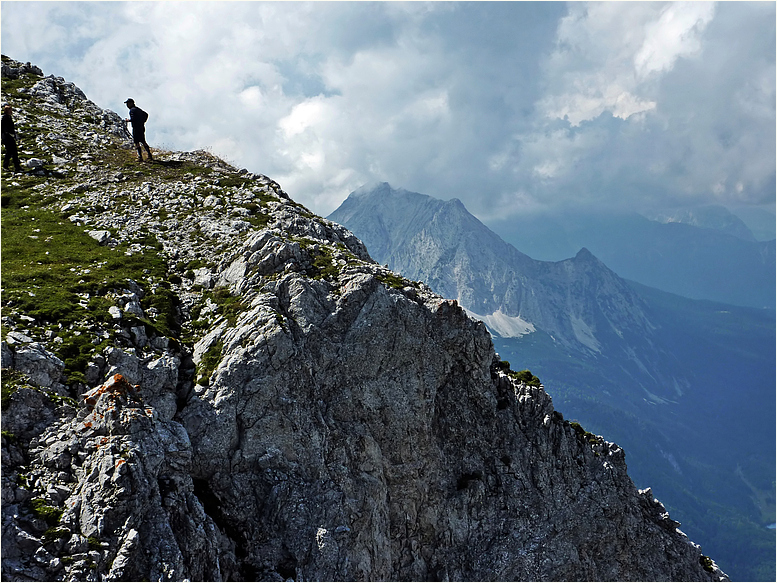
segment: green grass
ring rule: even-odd
[[[192,312],[192,317],[196,322],[200,315],[201,309],[207,299],[211,299],[217,306],[216,314],[220,315],[226,318],[230,326],[234,326],[240,313],[247,308],[241,301],[239,296],[232,295],[228,287],[217,287],[213,290],[203,292],[202,297],[202,301]]]
[[[162,278],[166,274],[166,267],[157,250],[126,256],[122,246],[112,249],[101,246],[79,228],[55,213],[37,208],[23,208],[13,204],[15,198],[24,198],[24,192],[7,195],[10,201],[1,214],[2,228],[3,281],[6,303],[37,320],[65,325],[91,318],[89,310],[79,304],[78,293],[100,294],[112,289],[125,287],[128,277],[142,282],[148,272]]]
[[[223,344],[220,340],[212,346],[206,351],[201,360],[198,367],[198,371],[199,377],[196,383],[204,386],[208,386],[210,377],[218,365],[221,359],[223,348]]]
[[[148,335],[154,333],[175,337],[179,332],[176,311],[179,300],[166,283],[167,267],[161,253],[161,246],[154,236],[143,231],[134,242],[143,245],[143,252],[126,255],[127,245],[122,243],[113,249],[99,244],[61,214],[45,208],[41,195],[30,187],[41,179],[27,178],[23,180],[3,180],[2,209],[0,213],[4,313],[12,316],[17,313],[32,317],[36,321],[29,326],[33,331],[57,325],[63,341],[56,353],[64,361],[69,383],[84,381],[83,374],[94,352],[102,347],[88,331],[91,326],[112,327],[113,319],[108,310],[115,303],[106,296],[111,291],[122,293],[128,286],[128,278],[137,282],[147,291],[141,302],[143,309],[155,308],[159,312],[156,317],[139,320],[125,313],[124,324],[145,326]],[[152,279],[162,285],[150,286]]]
[[[117,143],[105,148],[96,155],[95,164],[105,167],[113,168],[126,174],[127,183],[142,182],[153,176],[155,180],[161,180],[167,182],[172,182],[190,179],[195,176],[207,176],[213,172],[212,168],[189,161],[169,161],[159,159],[169,152],[155,148],[151,145],[155,160],[151,163],[138,163],[136,150],[132,148],[127,148]],[[241,183],[246,180],[242,179]]]

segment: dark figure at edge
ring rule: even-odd
[[[22,168],[19,160],[18,153],[15,124],[12,118],[12,106],[6,105],[3,109],[3,114],[1,120],[1,138],[2,144],[5,148],[5,155],[3,161],[3,169],[8,170],[10,161],[13,160],[16,172],[22,172]]]
[[[145,123],[149,115],[137,106],[132,98],[128,98],[125,103],[129,109],[129,119],[124,119],[132,124],[132,129],[133,139],[138,155],[138,161],[143,162],[141,145],[144,146],[147,152],[149,161],[154,160],[149,147],[145,140]]]

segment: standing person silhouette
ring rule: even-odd
[[[129,110],[129,118],[124,122],[130,122],[132,126],[133,139],[138,155],[138,161],[143,162],[141,144],[144,146],[147,152],[149,161],[154,160],[149,147],[145,140],[145,123],[148,118],[148,114],[137,106],[132,98],[128,98],[125,102]]]
[[[1,137],[2,145],[5,146],[5,154],[3,162],[3,169],[8,170],[10,161],[14,161],[15,172],[21,172],[22,170],[18,155],[17,140],[15,125],[12,116],[12,106],[6,105],[3,109],[1,121]]]

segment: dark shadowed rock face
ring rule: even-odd
[[[100,292],[108,317],[81,327],[78,333],[101,338],[79,377],[55,340],[58,322],[36,321],[12,305],[4,305],[3,377],[3,395],[2,564],[4,580],[718,580],[726,576],[684,536],[649,490],[639,492],[628,477],[622,449],[562,419],[544,389],[519,382],[497,359],[487,329],[458,306],[372,262],[363,244],[344,228],[308,213],[266,177],[240,171],[205,153],[158,153],[162,166],[139,177],[106,161],[39,178],[38,205],[61,214],[63,206],[86,231],[110,231],[93,239],[131,254],[142,224],[159,243],[145,249],[150,264],[155,252],[168,262],[167,290],[177,299],[167,330],[160,326],[160,303],[151,308],[147,298],[160,296],[160,283],[149,275]],[[104,145],[93,139],[78,152],[99,158]],[[81,134],[63,124],[56,135],[75,142]],[[47,112],[34,97],[23,100],[27,111]],[[193,169],[188,176],[170,174],[180,165]],[[117,140],[108,130],[93,130],[103,140]]]

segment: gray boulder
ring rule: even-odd
[[[64,370],[64,363],[42,344],[37,342],[32,342],[25,345],[16,345],[13,360],[14,368],[28,375],[31,381],[41,387],[50,387],[61,380]]]

